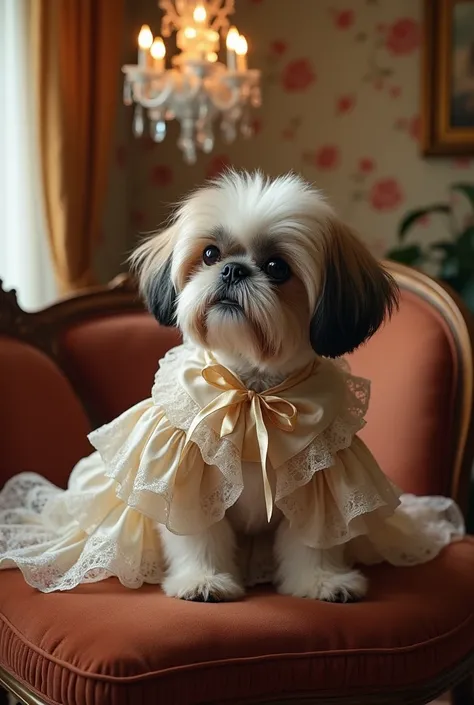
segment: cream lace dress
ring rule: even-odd
[[[60,490],[38,474],[24,473],[10,479],[0,493],[0,569],[19,567],[28,583],[42,591],[69,590],[80,583],[95,582],[115,575],[123,585],[133,588],[162,581],[163,571],[159,523],[178,534],[195,534],[218,522],[238,499],[243,489],[242,462],[254,464],[255,472],[262,475],[268,518],[276,508],[291,522],[305,544],[319,549],[347,543],[348,561],[368,563],[386,560],[398,566],[424,562],[436,556],[444,545],[463,535],[463,520],[457,507],[449,498],[404,496],[382,472],[366,446],[356,435],[363,425],[369,397],[369,382],[351,375],[342,364],[319,358],[279,386],[259,394],[247,389],[237,377],[209,356],[187,344],[170,351],[161,362],[150,397],[132,408],[88,436],[96,451],[79,462],[72,471],[67,490]],[[259,555],[256,566],[247,565],[247,583],[271,580],[271,557]]]

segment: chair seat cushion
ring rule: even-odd
[[[419,687],[471,654],[474,647],[474,540],[469,539],[449,546],[437,559],[425,565],[401,569],[382,565],[367,570],[371,591],[362,603],[342,605],[279,596],[270,588],[255,589],[243,602],[224,604],[188,603],[165,597],[157,587],[150,586],[134,591],[121,587],[115,579],[83,586],[69,593],[40,594],[26,585],[16,570],[0,573],[0,665],[50,703],[65,705],[148,705],[159,702],[168,705],[186,705],[307,696],[317,693],[333,696],[386,689],[400,690]]]

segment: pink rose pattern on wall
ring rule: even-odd
[[[190,167],[184,164],[176,144],[177,131],[172,131],[163,144],[155,145],[149,140],[135,141],[127,130],[116,150],[113,168],[132,170],[133,191],[130,198],[129,237],[133,239],[137,231],[157,227],[169,213],[169,205],[205,179],[215,177],[231,164],[239,168],[260,168],[273,174],[294,170],[300,173],[323,190],[341,213],[362,235],[377,254],[381,255],[394,241],[398,222],[407,209],[433,201],[443,196],[446,186],[458,177],[460,169],[464,180],[474,179],[473,161],[468,158],[427,160],[420,157],[420,49],[422,38],[422,0],[300,0],[289,7],[287,0],[238,0],[235,21],[250,40],[249,65],[263,69],[263,107],[252,116],[254,137],[227,145],[218,138],[213,154],[200,156],[197,165]],[[150,15],[155,11],[154,0],[150,0]],[[421,230],[429,231],[429,223]]]
[[[288,93],[301,92],[307,91],[316,80],[316,75],[313,67],[309,59],[305,58],[301,58],[289,62],[283,69],[281,77],[281,83],[283,90]]]
[[[410,54],[419,48],[421,39],[421,29],[418,21],[409,17],[405,17],[396,21],[388,27],[382,25],[380,30],[385,36],[385,44],[387,49],[392,55],[397,56]]]

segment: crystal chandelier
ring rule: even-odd
[[[247,68],[247,40],[233,27],[229,27],[229,15],[234,12],[234,0],[159,0],[158,4],[163,13],[161,31],[163,37],[170,37],[174,29],[177,33],[176,42],[179,52],[171,61],[172,68],[166,68],[166,49],[162,37],[154,38],[147,24],[141,28],[138,39],[138,64],[123,66],[124,77],[124,103],[131,106],[134,102],[133,132],[136,137],[143,135],[147,119],[151,137],[156,143],[165,139],[167,121],[176,119],[180,125],[178,144],[188,164],[196,163],[198,149],[210,154],[214,146],[214,125],[219,120],[224,139],[228,142],[235,140],[239,128],[244,138],[252,135],[251,109],[261,106],[260,71]],[[226,37],[226,64],[218,60],[221,37]]]

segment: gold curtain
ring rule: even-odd
[[[36,72],[40,147],[45,204],[50,243],[58,286],[63,294],[94,284],[93,259],[101,227],[108,174],[111,143],[116,113],[123,24],[123,0],[34,0],[31,5],[32,53]]]

